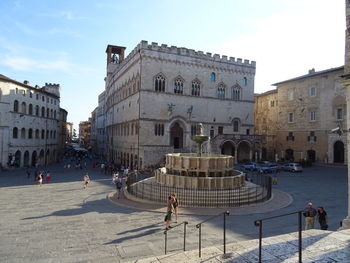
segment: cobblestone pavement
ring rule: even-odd
[[[88,189],[83,190],[82,179],[85,170],[64,170],[61,164],[49,167],[52,176],[51,183],[40,187],[34,184],[33,177],[27,179],[23,170],[8,171],[0,174],[0,262],[125,262],[164,254],[163,214],[153,212],[152,209],[144,211],[127,206],[119,206],[109,201],[106,197],[115,191],[110,178],[96,169],[87,168],[93,179]],[[253,214],[230,215],[227,220],[227,244],[257,238],[258,230],[253,224],[255,219],[294,211],[303,208],[308,201],[312,201],[315,206],[324,205],[330,217],[330,230],[337,230],[339,223],[347,214],[347,176],[345,167],[328,167],[314,166],[299,174],[282,173],[275,188],[288,193],[293,197],[293,201],[289,206],[272,211],[259,211],[257,206]],[[203,225],[202,234],[202,247],[216,246],[222,243],[222,218],[217,218]],[[296,217],[289,216],[264,225],[264,237],[288,233],[296,231]],[[188,220],[186,250],[198,249],[198,230],[195,225],[209,216],[189,214],[179,216],[181,221]],[[182,250],[182,228],[177,228],[168,233],[168,247],[169,253]]]

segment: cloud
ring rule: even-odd
[[[71,65],[67,62],[63,60],[49,61],[41,61],[30,59],[31,58],[21,57],[16,56],[14,57],[6,56],[2,63],[3,64],[15,70],[25,71],[29,71],[46,70],[55,70],[65,72],[69,72],[70,68],[71,70]]]
[[[75,15],[73,11],[71,10],[64,10],[53,13],[40,13],[37,15],[41,17],[58,18],[63,18],[70,21],[80,19],[84,19],[87,17],[79,16]]]

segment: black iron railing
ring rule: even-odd
[[[226,216],[230,215],[229,214],[229,211],[226,211],[219,214],[213,216],[197,224],[196,227],[197,228],[199,229],[199,257],[201,257],[201,230],[202,224],[217,217],[222,216],[223,216],[223,240],[224,250],[224,254],[226,254]]]
[[[172,187],[156,183],[152,174],[132,174],[128,176],[127,185],[127,189],[130,194],[138,198],[165,204],[169,195],[176,193],[179,200],[182,206],[211,207],[236,207],[254,204],[266,201],[271,198],[271,177],[264,175],[255,175],[250,177],[250,180],[257,185],[249,188],[245,186],[232,189],[189,189],[177,187]]]
[[[185,221],[183,222],[173,226],[172,228],[168,229],[167,228],[164,232],[165,238],[165,254],[167,254],[167,232],[183,224],[184,225],[183,240],[183,251],[185,251],[186,247],[186,227],[188,223],[189,222]]]
[[[290,213],[289,213],[271,217],[260,219],[254,221],[255,226],[259,226],[259,263],[263,262],[262,261],[262,238],[263,232],[262,234],[263,228],[263,221],[264,221],[277,218],[295,214],[298,214],[298,243],[299,259],[299,263],[303,262],[302,261],[302,212],[304,211],[298,211]]]

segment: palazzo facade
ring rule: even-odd
[[[250,159],[260,156],[256,151],[262,147],[256,147],[262,139],[258,136],[253,136],[254,106],[254,92],[255,62],[246,60],[182,48],[141,41],[128,56],[124,57],[125,47],[108,45],[106,50],[107,56],[107,75],[105,79],[106,85],[104,93],[106,104],[105,116],[106,120],[106,152],[108,161],[132,167],[138,166],[140,168],[163,163],[164,154],[175,152],[195,152],[195,143],[190,140],[191,136],[198,133],[198,124],[202,123],[205,135],[210,135],[211,143],[204,146],[206,151],[230,154],[236,156],[236,160]]]

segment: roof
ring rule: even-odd
[[[60,97],[52,93],[46,91],[41,88],[36,88],[29,85],[15,80],[8,77],[4,75],[0,74],[0,80],[2,80],[14,83],[15,84],[32,90],[41,92],[51,96],[53,96],[57,98],[61,98]]]
[[[272,84],[273,86],[277,86],[281,84],[294,81],[308,78],[320,75],[325,74],[336,71],[340,70],[344,70],[344,66],[340,66],[340,67],[331,68],[326,70],[318,71],[311,70],[308,74],[297,77],[287,80],[279,82]]]
[[[270,90],[259,94],[254,94],[254,96],[263,96],[275,93],[277,93],[277,89],[272,89],[274,90]]]

